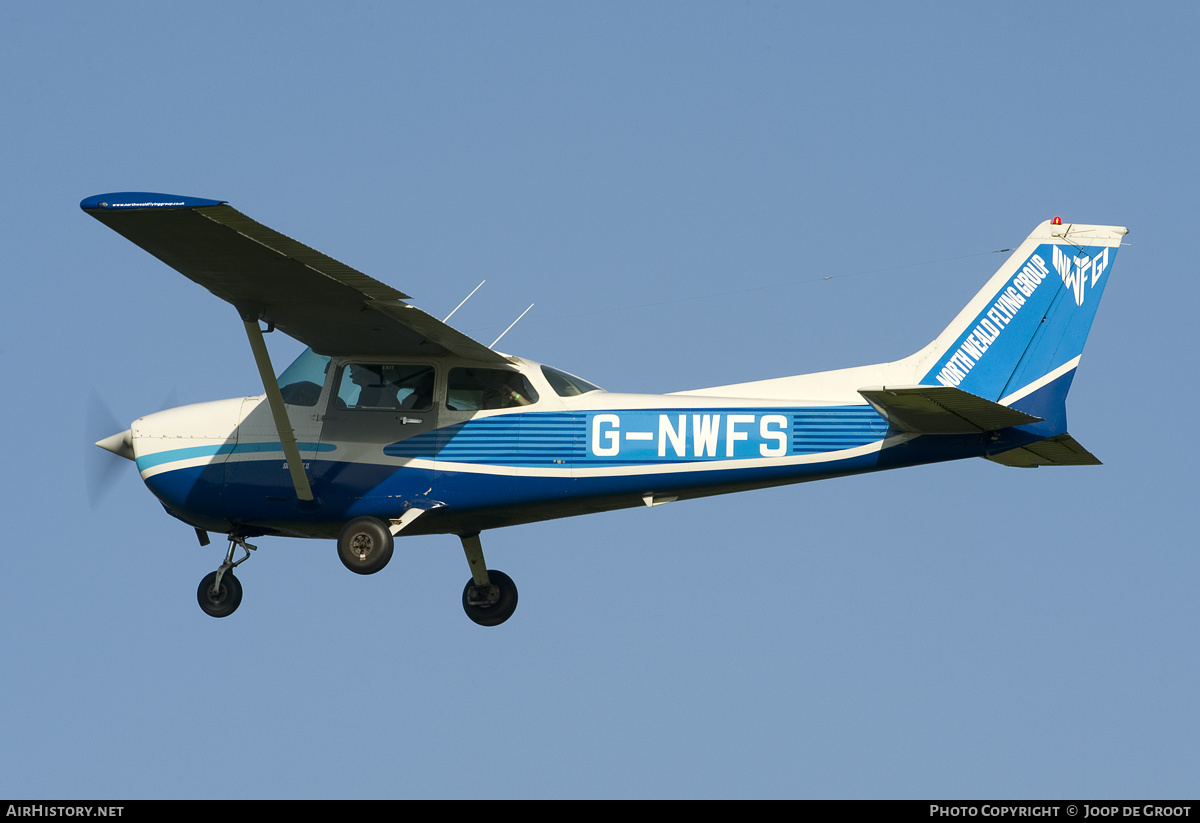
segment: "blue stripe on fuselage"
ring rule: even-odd
[[[770,458],[824,453],[859,447],[883,439],[888,425],[871,406],[861,405],[808,408],[692,408],[508,414],[467,421],[386,445],[383,452],[389,456],[509,467],[630,466]]]
[[[269,452],[283,453],[282,443],[276,442],[234,444],[230,443],[182,448],[157,452],[137,457],[135,462],[140,471],[169,463],[207,456]],[[326,452],[336,450],[336,446],[328,443],[296,443],[301,452],[311,451]]]

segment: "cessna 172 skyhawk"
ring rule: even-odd
[[[243,593],[232,569],[250,557],[248,539],[260,535],[337,539],[339,557],[354,573],[373,574],[388,564],[396,535],[458,534],[472,572],[462,598],[468,617],[482,625],[499,625],[514,613],[518,595],[511,578],[485,565],[479,534],[483,529],[967,457],[981,457],[1010,466],[1098,464],[1067,432],[1064,402],[1125,228],[1045,222],[1039,225],[941,334],[921,351],[895,362],[659,395],[611,393],[560,370],[494,351],[407,303],[407,295],[250,219],[222,201],[148,193],[115,193],[86,198],[81,209],[234,306],[243,321],[266,394],[191,405],[147,415],[97,445],[135,462],[144,482],[173,516],[194,527],[202,546],[212,531],[229,536],[225,561],[199,584],[198,599],[204,612],[222,618],[237,609]],[[276,379],[263,338],[263,325],[292,336],[310,347]]]

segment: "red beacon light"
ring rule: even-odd
[[[1052,225],[1060,225],[1062,224],[1061,217],[1057,216],[1056,216],[1051,220]]]

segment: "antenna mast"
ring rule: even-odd
[[[489,346],[489,349],[494,349],[495,346],[504,335],[508,333],[517,323],[522,318],[533,308],[534,304],[532,304],[514,320],[512,324],[502,332],[500,336],[495,339]]]
[[[454,313],[469,299],[486,281],[486,278],[478,285],[444,318],[442,322],[447,322]]]

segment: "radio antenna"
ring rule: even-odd
[[[527,309],[518,316],[509,327],[504,330],[499,337],[496,338],[488,348],[493,349],[500,339],[512,329],[517,323],[522,318],[533,308],[534,304],[531,304]]]
[[[448,321],[453,314],[469,299],[487,280],[484,280],[479,284],[443,319],[443,322]]]

